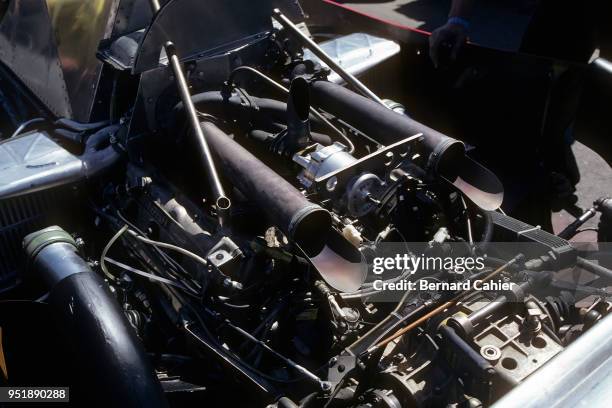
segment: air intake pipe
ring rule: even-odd
[[[318,254],[325,246],[331,226],[331,216],[328,211],[316,204],[310,202],[292,185],[213,124],[208,122],[202,122],[202,128],[213,151],[217,156],[224,174],[239,191],[255,202],[263,209],[271,220],[291,239],[295,242],[310,256]]]
[[[167,402],[160,384],[143,348],[117,302],[100,276],[94,272],[78,253],[75,242],[71,236],[59,227],[55,226],[31,234],[25,237],[23,244],[28,258],[31,271],[41,276],[50,289],[48,301],[54,311],[57,326],[69,343],[68,347],[78,368],[75,378],[84,380],[71,393],[88,400],[83,402],[90,406],[167,407]]]
[[[427,170],[434,174],[443,176],[452,181],[456,178],[465,156],[465,147],[463,143],[447,136],[416,121],[389,109],[374,101],[341,86],[327,81],[319,80],[311,83],[311,98],[314,105],[342,119],[384,145],[388,145],[415,134],[422,133],[424,138],[423,142],[426,153],[428,155]]]
[[[310,108],[309,83],[302,77],[298,77],[292,80],[290,90],[287,106],[287,131],[284,137],[288,139],[288,145],[294,153],[298,150],[307,146],[310,141],[310,122],[309,122]]]

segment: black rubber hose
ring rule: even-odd
[[[465,154],[465,147],[463,143],[447,136],[412,119],[386,108],[378,103],[341,86],[327,81],[314,81],[311,85],[311,96],[313,105],[319,107],[350,124],[385,146],[422,132],[425,152],[428,157],[427,168],[435,174],[442,175],[454,181]]]
[[[253,122],[254,124],[287,123],[287,104],[278,100],[248,96],[248,98],[241,97],[236,93],[232,93],[229,97],[220,91],[210,91],[191,96],[198,110],[202,112],[223,118],[234,119],[241,121]],[[178,103],[173,110],[172,119],[182,118],[183,107],[182,103]],[[310,114],[308,118],[312,125],[323,130],[323,126],[320,122],[314,115]]]
[[[328,234],[331,229],[331,216],[328,211],[316,204],[311,203],[291,184],[263,163],[215,125],[209,122],[203,122],[202,126],[211,148],[218,158],[224,174],[240,192],[258,204],[266,213],[269,219],[295,242],[310,256],[318,254],[326,244]]]
[[[107,285],[99,275],[95,274],[79,254],[75,244],[70,235],[58,227],[51,227],[26,236],[24,245],[30,264],[30,270],[42,277],[50,288],[48,302],[52,307],[57,329],[64,337],[78,371],[74,376],[79,386],[76,394],[87,399],[88,406],[159,407],[168,407],[167,402],[160,384],[148,358],[135,332],[123,313],[117,301],[110,292]]]
[[[484,223],[483,232],[481,239],[481,242],[488,243],[492,240],[494,228],[493,221],[491,216],[489,212],[483,210],[482,214]]]
[[[98,131],[86,140],[84,153],[80,157],[83,163],[83,167],[86,178],[90,178],[95,177],[104,172],[110,169],[120,161],[121,157],[121,153],[110,142],[111,137],[119,130],[120,126],[116,125],[112,125]]]

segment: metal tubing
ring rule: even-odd
[[[203,131],[200,125],[196,110],[190,95],[187,83],[182,70],[175,48],[170,41],[165,44],[166,53],[175,76],[177,86],[183,105],[186,109],[186,113],[199,146],[201,156],[207,171],[208,178],[215,197],[215,204],[217,208],[220,223],[223,224],[224,219],[229,211],[231,203],[225,193],[217,172],[212,155]]]
[[[46,121],[46,119],[44,118],[36,118],[29,120],[20,124],[19,126],[9,138],[13,138],[19,135],[26,128],[30,125],[32,124]]]
[[[600,69],[604,72],[608,74],[612,74],[612,62],[610,62],[610,61],[600,57],[594,60],[593,63],[596,67]]]
[[[181,100],[186,109],[186,112],[199,147],[201,156],[205,166],[208,178],[215,200],[215,205],[217,209],[217,213],[220,225],[223,225],[230,208],[231,202],[225,193],[217,172],[207,141],[201,128],[195,107],[190,94],[186,79],[174,46],[172,41],[165,42],[164,48],[174,75]],[[150,5],[154,14],[160,10],[160,5],[158,0],[150,0]]]
[[[597,264],[589,260],[584,258],[578,257],[576,263],[577,266],[586,270],[603,278],[608,279],[612,279],[612,270]]]
[[[307,36],[290,20],[285,15],[284,16],[278,8],[273,11],[273,17],[286,29],[292,33],[301,41],[303,45],[309,49],[332,69],[349,84],[352,86],[365,96],[371,99],[381,105],[387,108],[383,101],[360,81],[351,74],[346,71],[340,66],[329,56],[313,41]]]

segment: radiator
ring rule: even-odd
[[[22,240],[25,235],[46,226],[49,221],[51,209],[59,209],[60,193],[57,189],[43,192],[33,193],[22,196],[0,200],[0,293],[9,289],[17,283],[18,271],[25,267],[22,246]]]

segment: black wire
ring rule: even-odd
[[[194,308],[192,304],[184,300],[176,290],[169,285],[159,283],[163,286],[177,299],[182,306],[190,310],[196,319],[209,340],[212,342],[218,351],[235,361],[240,365],[244,366],[255,374],[270,381],[280,383],[293,383],[308,380],[308,377],[302,376],[290,379],[284,379],[272,376],[262,372],[246,362],[240,357],[225,349],[208,328],[198,311]],[[193,332],[185,325],[184,327],[187,333],[191,335],[201,342],[206,343],[197,334]],[[140,233],[139,229],[133,225],[118,212],[120,219]],[[317,369],[317,372],[328,365],[326,364]],[[139,254],[135,255],[141,258]],[[144,262],[142,258],[140,262]],[[161,252],[157,247],[156,249]],[[192,294],[187,292],[189,294],[193,296]]]
[[[309,379],[305,376],[302,376],[290,379],[284,379],[272,376],[268,374],[262,372],[250,364],[245,362],[242,358],[231,353],[221,346],[217,340],[213,337],[212,339],[207,333],[207,336],[217,349],[221,353],[235,362],[251,371],[255,374],[263,378],[273,382],[282,383],[293,383],[303,381]],[[191,335],[199,341],[203,343],[208,343],[187,327],[185,327],[187,333]],[[327,364],[321,367],[327,367]]]
[[[184,268],[175,260],[169,255],[164,252],[159,248],[155,246],[152,246],[153,250],[162,258],[162,263],[164,259],[171,267],[177,268],[174,270],[177,274],[176,278],[180,279],[182,277],[184,280],[185,278],[196,287],[194,288],[184,282],[181,282],[198,294],[202,289],[202,285],[198,282],[192,279],[192,277],[186,269]],[[143,232],[135,225],[131,222],[123,215],[118,208],[116,211],[118,217],[129,226],[137,232],[143,236],[147,235]],[[179,272],[183,272],[181,276],[177,276],[181,273]]]

